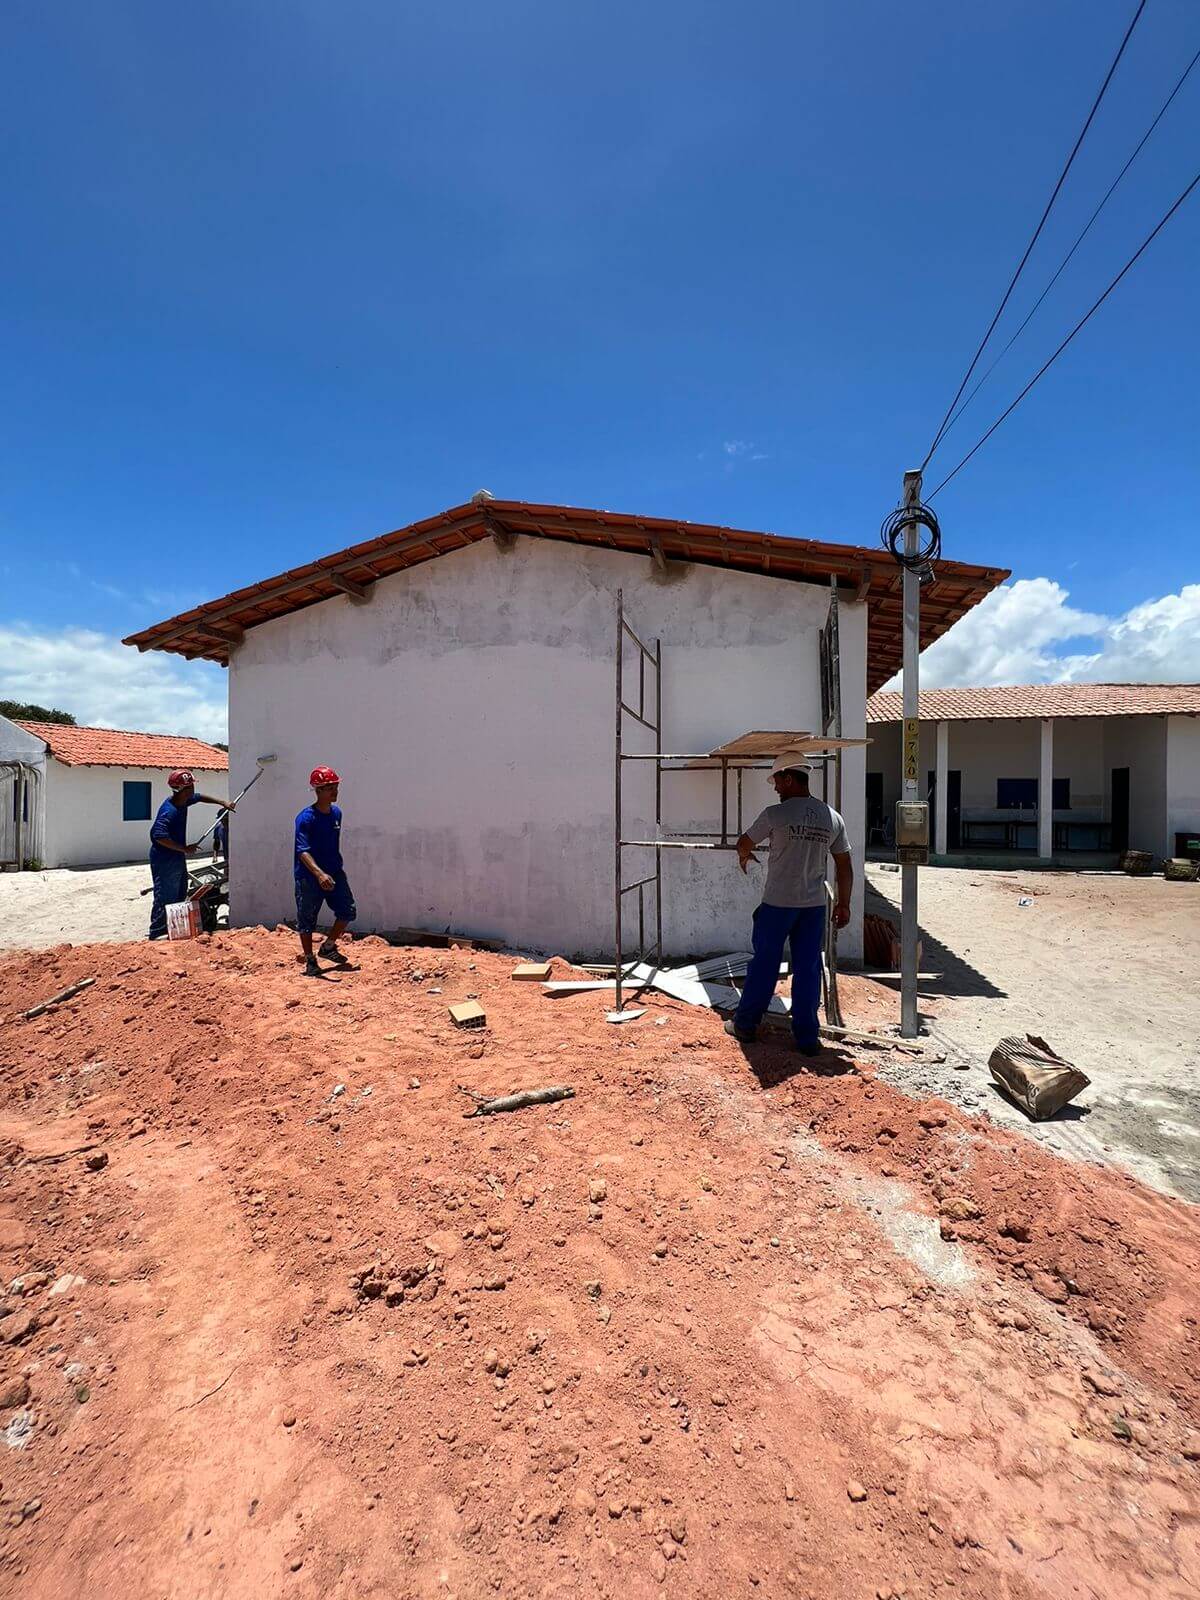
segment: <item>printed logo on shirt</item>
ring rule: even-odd
[[[787,831],[791,839],[806,842],[826,843],[832,836],[832,829],[824,828],[814,823],[788,824]]]

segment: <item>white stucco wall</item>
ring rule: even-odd
[[[1200,718],[1189,716],[1172,716],[1167,719],[1167,837],[1163,854],[1174,854],[1176,832],[1200,832]]]
[[[1111,782],[1111,769],[1125,767],[1130,769],[1129,790],[1129,848],[1161,855],[1168,851],[1167,828],[1167,718],[1155,716],[1132,716],[1104,719],[1104,744],[1106,781]]]
[[[46,772],[45,837],[43,858],[47,866],[90,866],[144,860],[148,856],[150,821],[123,821],[123,783],[147,780],[151,785],[151,817],[168,794],[164,769],[109,766],[70,766],[50,757]],[[227,794],[228,772],[195,767],[199,791],[223,797]],[[197,838],[214,820],[216,811],[206,805],[189,810],[189,838]]]
[[[818,632],[829,607],[826,587],[683,564],[662,582],[648,559],[524,538],[506,554],[487,541],[378,582],[369,605],[334,599],[250,630],[230,662],[230,738],[233,769],[251,771],[259,753],[279,756],[240,812],[233,855],[232,916],[240,924],[292,917],[292,819],[310,799],[306,774],[317,761],[332,763],[342,775],[346,864],[363,928],[447,928],[570,955],[609,953],[613,944],[614,666],[616,592],[623,586],[629,622],[647,642],[662,638],[664,749],[699,752],[752,729],[819,728]],[[706,851],[664,851],[666,948],[674,954],[744,946],[763,878],[742,879],[732,855]],[[862,734],[865,712],[866,608],[843,603],[841,622],[845,732]],[[664,777],[667,827],[712,825],[719,817],[719,779],[713,774]],[[651,768],[626,763],[627,828],[651,826]],[[861,860],[863,821],[862,755],[845,763],[844,808],[853,850]],[[745,821],[773,797],[762,774],[747,776]],[[852,958],[861,951],[861,885],[842,949]],[[627,853],[626,881],[642,876],[635,851]],[[627,749],[638,749],[636,724],[626,720]]]

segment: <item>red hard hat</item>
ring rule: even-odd
[[[195,779],[192,772],[186,769],[171,772],[167,778],[167,782],[170,789],[177,790],[194,785]]]
[[[341,783],[340,779],[335,770],[328,766],[317,766],[311,772],[309,782],[313,788]]]

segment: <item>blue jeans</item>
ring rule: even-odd
[[[167,904],[182,902],[186,897],[188,869],[186,857],[176,852],[168,852],[165,859],[151,859],[150,864],[153,887],[153,895],[148,938],[153,939],[165,936],[167,932],[166,909]]]
[[[792,1030],[797,1043],[806,1048],[818,1044],[822,952],[826,913],[824,905],[800,908],[775,906],[763,903],[753,913],[752,956],[734,1022],[739,1031],[752,1032],[766,1012],[777,985],[785,944],[789,943],[792,968]]]
[[[333,874],[334,886],[328,891],[322,890],[315,877],[306,869],[300,869],[294,877],[297,914],[297,930],[302,933],[315,933],[323,904],[327,905],[337,920],[349,923],[356,919],[356,906],[344,872]]]

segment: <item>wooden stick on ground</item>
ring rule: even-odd
[[[477,1102],[474,1110],[463,1114],[465,1119],[518,1110],[533,1105],[548,1103],[573,1098],[576,1092],[569,1086],[556,1086],[522,1091],[490,1099],[484,1099],[467,1090]]]
[[[67,988],[24,1012],[23,1017],[27,1020],[34,1019],[50,1008],[72,997],[93,984],[96,980],[92,978],[87,978]]]

